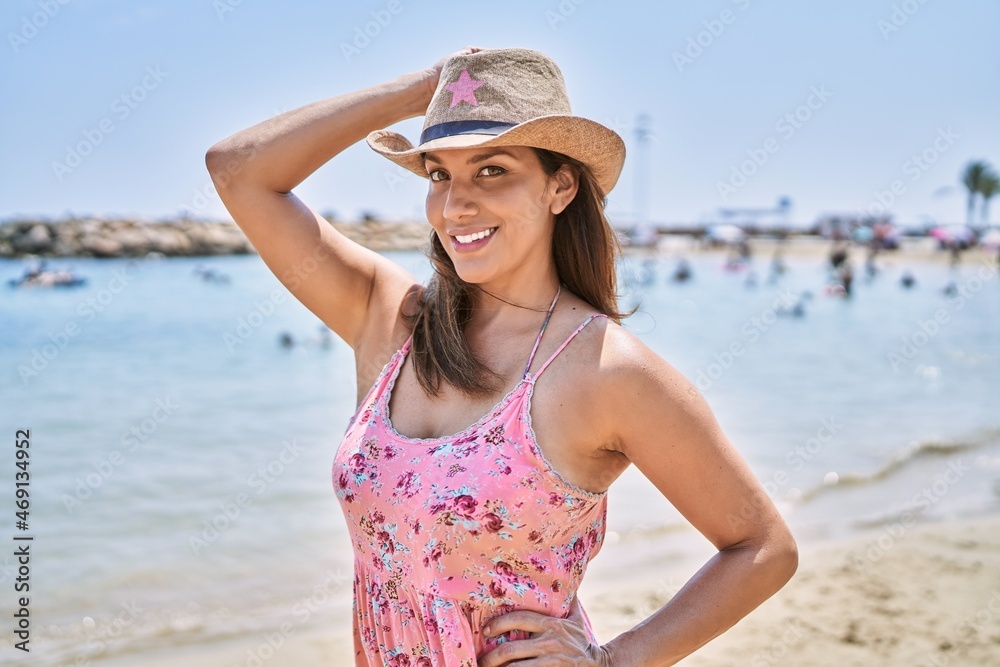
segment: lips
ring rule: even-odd
[[[461,235],[451,235],[459,243],[466,244],[488,237],[498,229],[496,226],[488,229],[473,233]]]
[[[499,227],[494,227],[468,234],[450,235],[454,247],[456,251],[463,252],[474,251],[488,244],[495,235]]]

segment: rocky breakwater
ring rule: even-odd
[[[0,223],[0,257],[92,257],[199,256],[249,254],[256,251],[240,228],[231,221],[205,221],[189,219],[165,220],[149,222],[123,219],[102,219],[89,218],[52,221],[20,219]],[[428,239],[430,227],[424,223],[367,220],[355,223],[334,221],[330,223],[345,236],[372,250],[419,250]]]
[[[377,251],[406,250],[422,250],[429,241],[432,228],[425,222],[366,220],[366,221],[349,223],[337,221],[331,223],[337,230],[352,240],[367,248]]]
[[[233,223],[209,222],[189,220],[146,222],[130,220],[69,219],[58,221],[15,220],[0,224],[0,256],[7,257],[37,256],[42,257],[141,257],[154,253],[165,256],[190,256],[252,253],[253,249],[239,228]]]

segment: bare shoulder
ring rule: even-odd
[[[533,422],[538,441],[550,462],[571,482],[592,492],[605,491],[629,465],[643,460],[643,455],[664,441],[679,442],[674,425],[680,420],[673,417],[681,412],[677,406],[683,403],[689,384],[683,376],[632,333],[609,318],[593,317],[594,311],[579,307],[556,329],[569,335],[582,321],[587,323],[559,358],[533,401],[539,419]]]
[[[379,274],[371,293],[368,311],[369,315],[355,348],[355,356],[359,402],[397,350],[401,348],[412,330],[405,316],[415,314],[420,293],[425,288],[402,268],[387,264]]]
[[[686,381],[683,375],[672,365],[629,330],[615,322],[609,321],[605,333],[601,356],[601,368],[603,381],[613,383],[609,388],[622,389],[635,388],[635,384],[654,378],[662,380]]]
[[[627,454],[630,448],[640,445],[633,436],[636,424],[649,421],[652,416],[670,421],[672,415],[679,418],[682,413],[697,413],[704,417],[707,407],[703,398],[691,381],[675,367],[625,327],[608,320],[600,346],[599,362],[594,370],[591,386],[591,404],[601,423],[607,448]]]

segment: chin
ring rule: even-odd
[[[492,272],[478,267],[463,266],[460,262],[455,264],[456,271],[461,280],[470,284],[482,284],[487,282],[493,276]]]

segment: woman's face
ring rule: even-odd
[[[484,285],[522,271],[547,271],[551,261],[551,245],[555,216],[569,204],[577,190],[577,182],[571,170],[564,166],[551,178],[545,173],[535,151],[531,148],[506,146],[439,150],[426,153],[424,162],[430,181],[426,204],[427,217],[463,281]]]

